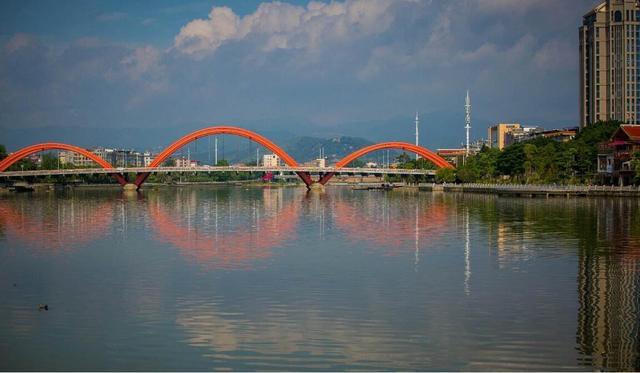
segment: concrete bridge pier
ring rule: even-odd
[[[123,190],[126,191],[136,191],[138,190],[138,186],[136,184],[132,183],[125,183],[127,184],[123,185]]]
[[[321,193],[325,192],[325,186],[319,182],[314,182],[308,186],[308,189],[310,192]]]

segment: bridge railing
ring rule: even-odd
[[[276,167],[254,166],[199,166],[195,167],[137,167],[97,168],[61,169],[47,170],[11,171],[0,172],[0,177],[16,177],[35,176],[58,175],[82,175],[80,174],[143,173],[198,172],[283,172],[291,173],[303,171],[315,174],[331,173],[344,174],[400,174],[431,175],[435,174],[435,170],[411,169],[383,168],[338,168],[333,166],[325,167],[311,167],[301,166],[297,167],[283,166]]]

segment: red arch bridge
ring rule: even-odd
[[[325,185],[336,174],[396,174],[433,175],[436,171],[416,169],[354,168],[346,167],[353,161],[371,152],[388,149],[398,149],[414,153],[433,163],[438,168],[454,168],[451,164],[433,152],[425,148],[404,142],[387,142],[371,145],[358,150],[346,156],[333,166],[325,167],[309,167],[301,165],[281,148],[268,139],[252,131],[237,127],[227,126],[215,126],[201,129],[188,134],[177,140],[157,155],[148,167],[138,167],[116,168],[108,162],[88,150],[68,144],[51,142],[32,145],[18,150],[12,153],[0,162],[0,177],[15,177],[60,175],[105,174],[111,175],[123,186],[128,185],[132,188],[139,189],[151,173],[172,172],[220,172],[224,171],[251,172],[275,172],[296,173],[310,189],[314,184]],[[160,166],[174,153],[186,145],[200,138],[222,134],[240,136],[256,142],[279,156],[286,166],[279,167],[239,166],[217,167],[208,166],[190,167],[164,167]],[[94,161],[100,168],[40,170],[20,171],[6,171],[10,166],[22,159],[32,154],[51,150],[65,150],[80,154]],[[136,181],[128,182],[125,176],[130,173],[136,173]],[[318,175],[317,180],[313,179],[312,175]]]

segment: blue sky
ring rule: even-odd
[[[165,129],[184,130],[220,123],[242,125],[259,131],[313,136],[358,135],[375,140],[410,140],[413,112],[420,111],[424,125],[422,142],[432,147],[454,146],[462,140],[464,90],[471,89],[474,137],[485,137],[489,122],[512,121],[548,127],[576,126],[578,117],[578,30],[582,15],[597,3],[592,1],[510,0],[445,1],[413,0],[362,0],[302,2],[220,1],[4,1],[0,3],[0,130],[15,142],[17,128],[55,135],[59,141],[76,134],[98,128],[116,133],[127,129],[150,130],[147,141],[163,143]]]

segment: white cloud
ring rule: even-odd
[[[161,57],[160,51],[150,46],[138,47],[130,54],[126,56],[121,60],[121,64],[129,76],[134,79],[138,79],[144,74],[151,72],[156,72],[160,69],[159,64]]]
[[[279,49],[316,49],[328,43],[343,43],[384,32],[390,27],[393,20],[393,13],[388,10],[395,2],[391,0],[348,0],[344,2],[311,2],[305,7],[278,2],[262,3],[255,12],[240,18],[229,7],[213,7],[207,19],[197,19],[184,26],[175,38],[174,47],[183,53],[197,57],[213,53],[223,44],[256,38],[261,44],[261,50],[267,52]]]

